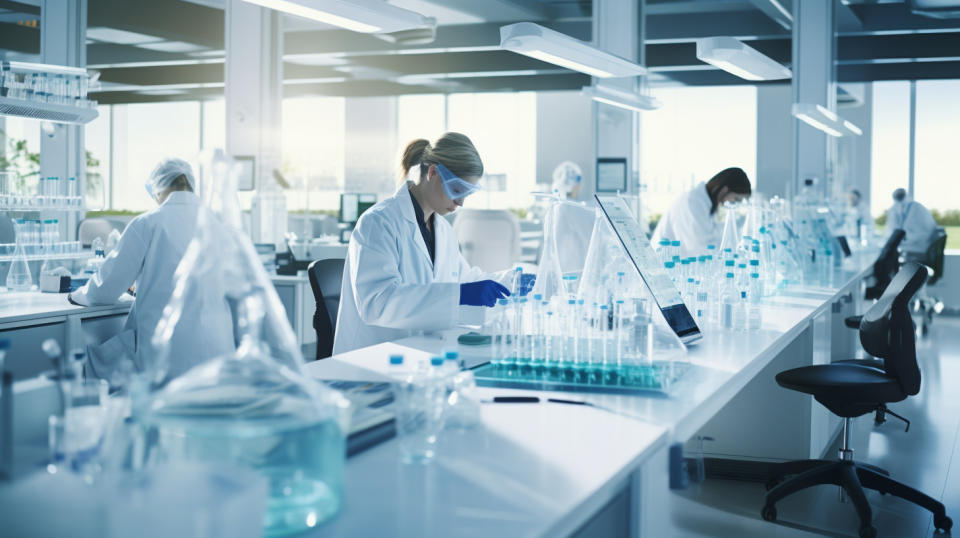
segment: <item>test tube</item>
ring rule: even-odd
[[[515,361],[518,366],[529,364],[530,358],[527,354],[527,348],[525,347],[526,339],[526,335],[529,323],[525,314],[527,299],[521,297],[516,300],[515,313],[516,317],[515,338],[514,346],[515,350]]]
[[[531,306],[531,329],[529,337],[530,361],[531,365],[536,366],[543,362],[543,357],[539,354],[543,351],[539,348],[538,344],[545,332],[543,327],[542,310],[541,306],[542,298],[542,294],[535,294]]]
[[[624,300],[618,299],[615,303],[615,319],[616,341],[617,348],[616,353],[616,364],[618,371],[623,368],[623,353],[624,337],[623,320]]]
[[[553,347],[552,329],[553,325],[553,310],[547,310],[545,319],[544,320],[544,364],[548,367],[556,366]],[[548,302],[544,301],[543,306],[545,308],[549,308]]]
[[[600,338],[602,349],[602,368],[605,370],[609,368],[610,364],[608,357],[608,315],[609,307],[606,303],[599,306],[599,310]]]

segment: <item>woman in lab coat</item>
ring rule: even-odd
[[[459,305],[492,307],[497,299],[508,296],[509,290],[493,278],[505,278],[507,274],[489,275],[467,263],[460,253],[457,239],[451,225],[442,217],[462,206],[465,198],[478,190],[477,183],[483,173],[483,164],[472,142],[464,134],[448,132],[432,144],[420,138],[409,143],[402,156],[402,171],[405,179],[413,169],[417,174],[417,181],[405,181],[393,196],[378,203],[361,216],[351,236],[344,272],[333,350],[335,354],[405,337],[423,330],[440,330],[450,328],[457,324]],[[525,275],[524,287],[532,286],[532,275]]]
[[[651,238],[651,243],[655,245],[662,239],[680,240],[682,251],[689,255],[699,254],[705,251],[707,246],[719,243],[721,230],[715,218],[716,212],[720,205],[726,202],[737,202],[751,195],[751,183],[742,169],[734,167],[723,170],[705,183],[701,183],[681,196],[661,218]]]
[[[83,306],[113,304],[136,283],[136,296],[122,332],[103,343],[89,348],[88,374],[120,382],[114,375],[130,369],[122,363],[130,360],[135,371],[147,371],[155,380],[178,375],[196,364],[232,351],[235,347],[230,310],[222,298],[206,298],[202,289],[188,297],[180,320],[171,338],[168,359],[163,365],[154,360],[157,355],[150,342],[154,331],[172,294],[175,282],[174,273],[196,232],[198,215],[203,208],[200,198],[194,193],[195,183],[190,165],[179,159],[165,159],[156,165],[145,187],[160,207],[135,218],[128,224],[116,247],[103,263],[98,272],[82,287],[68,296],[71,303]]]

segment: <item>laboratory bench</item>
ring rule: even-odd
[[[832,286],[789,289],[765,301],[761,330],[733,332],[706,326],[703,339],[688,348],[686,373],[665,393],[616,394],[547,392],[479,386],[478,393],[485,401],[496,395],[532,395],[589,401],[593,406],[557,404],[482,404],[482,425],[473,430],[444,432],[435,461],[426,466],[401,464],[396,440],[387,441],[347,461],[345,505],[338,517],[318,530],[316,535],[467,536],[596,536],[600,535],[671,536],[669,501],[669,448],[675,443],[687,443],[686,454],[694,454],[698,436],[714,439],[703,446],[704,457],[716,463],[717,475],[751,474],[751,464],[823,457],[840,431],[841,422],[804,395],[779,388],[773,379],[777,371],[854,356],[857,332],[844,327],[843,318],[861,311],[862,280],[869,272],[876,252],[865,252],[848,259],[832,273]],[[315,377],[329,379],[384,380],[388,374],[387,356],[402,353],[408,365],[457,347],[468,366],[488,360],[489,346],[457,346],[456,338],[464,329],[416,336],[343,354],[308,364],[307,371]],[[853,447],[862,448],[868,429],[861,428]]]
[[[9,339],[12,345],[6,356],[6,366],[18,380],[30,378],[52,367],[47,360],[36,360],[43,357],[40,345],[47,339],[54,338],[64,351],[100,344],[121,331],[133,301],[133,296],[123,295],[118,303],[110,305],[80,306],[70,304],[65,293],[31,292],[0,292],[0,337]],[[271,275],[272,281],[300,345],[316,343],[316,335],[312,325],[315,303],[306,273],[291,276]]]

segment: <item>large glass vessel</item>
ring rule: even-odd
[[[154,394],[146,420],[156,434],[155,460],[230,463],[253,469],[268,479],[269,487],[263,532],[268,536],[291,534],[317,526],[335,516],[342,502],[347,402],[341,395],[307,376],[302,367],[303,357],[280,300],[248,236],[242,232],[236,198],[236,168],[221,156],[213,161],[214,191],[198,220],[197,232],[176,272],[176,288],[150,342],[154,379],[162,379],[170,364],[183,364],[183,347],[171,345],[189,313],[189,295],[203,293],[205,302],[221,304],[226,308],[210,310],[231,318],[236,348],[187,369]]]

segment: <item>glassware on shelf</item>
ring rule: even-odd
[[[33,287],[33,280],[22,242],[23,230],[26,228],[22,218],[15,221],[17,239],[16,248],[6,279],[6,286],[9,291],[30,291]]]

